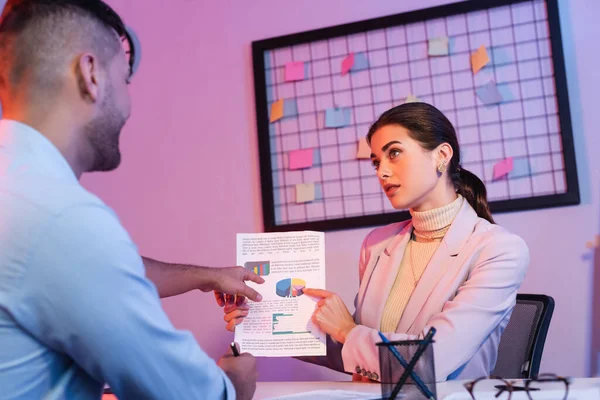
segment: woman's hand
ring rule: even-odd
[[[339,343],[344,343],[347,335],[356,325],[352,316],[345,305],[342,299],[336,294],[325,290],[317,289],[304,289],[303,294],[321,299],[317,303],[317,307],[312,317],[312,321],[324,332],[328,334]]]
[[[226,328],[229,331],[234,332],[236,326],[243,322],[244,318],[248,315],[249,311],[249,306],[247,305],[246,298],[242,297],[238,297],[234,299],[227,299],[224,309],[225,314],[224,319],[227,323]]]

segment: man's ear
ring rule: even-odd
[[[86,101],[94,102],[98,101],[99,95],[99,74],[100,72],[98,59],[93,54],[85,53],[80,56],[76,65],[76,74],[78,78],[78,83],[80,94]]]

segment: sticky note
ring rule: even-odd
[[[513,164],[513,169],[509,172],[508,177],[512,179],[517,178],[526,177],[531,175],[531,171],[529,162],[527,157],[522,157],[514,159]]]
[[[493,179],[496,180],[501,178],[505,176],[513,170],[513,158],[509,157],[495,164],[493,168]]]
[[[274,122],[282,118],[284,113],[284,101],[285,100],[281,99],[272,103],[271,110],[270,123]]]
[[[351,116],[351,108],[332,108],[326,110],[325,117],[325,126],[328,128],[337,128],[346,126],[350,124]]]
[[[285,72],[284,77],[286,82],[303,80],[305,76],[304,62],[290,62],[285,65]]]
[[[429,56],[443,56],[449,54],[449,41],[448,37],[441,37],[429,39],[429,45],[428,52]]]
[[[354,53],[350,53],[342,62],[341,74],[344,75],[350,71],[354,64]]]
[[[367,142],[366,138],[362,137],[358,142],[358,147],[356,159],[370,159],[371,150]]]
[[[421,101],[414,95],[412,94],[409,94],[406,99],[404,103],[408,103],[417,102]]]
[[[491,61],[489,57],[486,49],[484,45],[481,45],[478,50],[471,55],[471,62],[473,73],[475,74]]]
[[[599,248],[600,248],[600,235],[596,235],[594,241],[590,241],[586,242],[586,246],[588,249]]]
[[[298,115],[298,111],[297,102],[295,99],[285,99],[283,109],[283,116],[286,117],[291,117],[296,116]]]
[[[313,163],[313,149],[311,148],[309,149],[296,150],[289,153],[289,169],[292,170],[307,168],[312,167]]]
[[[368,69],[369,67],[369,63],[367,57],[364,53],[355,53],[357,54],[354,54],[353,66],[352,64],[350,71],[355,72]]]
[[[488,83],[476,89],[476,93],[479,98],[484,104],[489,105],[499,103],[504,100],[496,85],[494,81],[489,81]]]
[[[310,202],[315,200],[315,187],[314,183],[303,183],[296,185],[296,203],[303,203]]]
[[[500,84],[502,85],[497,85],[497,89],[501,96],[503,101],[507,102],[515,100],[515,97],[510,88],[509,84]]]

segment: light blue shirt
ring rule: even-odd
[[[0,398],[5,399],[100,399],[104,383],[108,383],[120,399],[235,399],[235,390],[224,372],[202,350],[189,332],[175,330],[163,310],[155,286],[145,276],[144,265],[136,247],[112,210],[81,186],[65,159],[49,140],[32,128],[14,121],[0,120]]]

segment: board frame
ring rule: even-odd
[[[527,2],[532,0],[468,0],[460,2],[318,29],[256,41],[252,41],[252,50],[256,115],[259,151],[262,206],[264,231],[268,232],[309,230],[328,231],[357,228],[387,224],[408,219],[411,215],[406,211],[390,212],[361,216],[320,220],[297,223],[276,224],[269,127],[269,115],[266,84],[264,52],[305,43],[382,29],[498,7]],[[491,213],[499,213],[539,209],[580,204],[580,195],[574,145],[568,89],[567,84],[558,4],[558,0],[545,0],[549,27],[556,94],[566,185],[566,193],[528,197],[505,200],[490,201]]]

